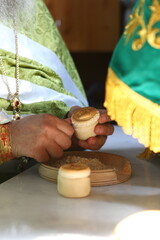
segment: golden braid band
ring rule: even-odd
[[[2,163],[12,159],[14,158],[14,155],[12,151],[11,144],[11,140],[10,127],[10,123],[6,123],[8,124],[0,124],[0,164],[2,164]]]

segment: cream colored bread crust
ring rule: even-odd
[[[57,173],[64,177],[69,178],[82,178],[87,177],[89,176],[91,172],[90,168],[86,165],[81,163],[68,163],[70,164],[66,164],[62,165],[59,169],[59,173]]]
[[[71,117],[72,123],[73,126],[75,130],[75,134],[78,139],[82,140],[86,140],[90,137],[92,137],[96,136],[95,132],[94,131],[95,127],[98,123],[98,121],[100,114],[98,110],[92,107],[83,107],[85,108],[81,108],[74,111]]]
[[[88,126],[98,120],[100,115],[98,110],[96,108],[92,107],[83,107],[85,108],[80,108],[74,111],[71,117],[72,122],[74,126]]]

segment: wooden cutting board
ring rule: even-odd
[[[131,175],[131,166],[130,161],[126,158],[122,156],[114,154],[104,152],[84,151],[72,151],[70,152],[65,152],[63,157],[64,159],[69,156],[78,156],[83,158],[87,158],[91,159],[96,158],[106,166],[104,169],[100,170],[91,170],[91,186],[103,186],[116,184],[121,183],[128,180]],[[56,159],[52,159],[54,160],[52,162],[48,162],[44,164],[40,164],[39,167],[38,171],[40,176],[45,179],[50,181],[57,182],[58,169],[59,168],[54,166]]]

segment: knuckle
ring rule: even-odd
[[[41,138],[45,137],[45,136],[50,130],[50,128],[48,124],[46,123],[45,122],[42,126],[41,131]]]
[[[107,135],[105,136],[109,135],[112,135],[114,131],[114,129],[113,125],[106,123],[108,124],[101,124],[97,125],[96,129],[96,133],[99,135]]]
[[[53,117],[56,121],[57,118],[51,115],[52,114],[45,113],[41,115],[42,117],[42,124],[41,122],[42,126],[48,126],[50,123],[52,119],[53,121]]]
[[[64,149],[68,149],[71,145],[72,144],[71,139],[67,139],[69,140],[64,141],[64,146],[63,147]]]
[[[50,118],[51,118],[52,115],[48,113],[44,113],[43,112],[42,117],[44,120]]]

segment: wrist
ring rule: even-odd
[[[12,151],[11,140],[11,123],[8,123],[4,124],[0,124],[0,163],[1,163],[5,162],[14,158],[14,155]]]

